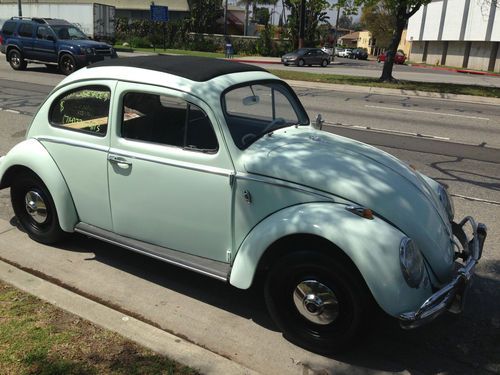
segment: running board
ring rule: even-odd
[[[208,276],[223,281],[227,282],[231,267],[228,263],[220,262],[170,249],[154,245],[148,243],[122,236],[112,232],[81,222],[75,226],[75,232],[104,241],[147,256]]]

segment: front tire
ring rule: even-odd
[[[60,57],[59,64],[59,70],[65,75],[69,75],[75,71],[77,70],[76,59],[75,61],[74,57],[68,54],[64,54]]]
[[[30,173],[23,173],[15,177],[11,187],[11,200],[14,211],[19,223],[31,238],[36,241],[46,244],[56,243],[64,238],[65,234],[60,227],[55,205],[50,193],[42,180],[35,175]]]
[[[305,61],[303,59],[299,59],[301,60],[298,60],[297,64],[299,67],[303,67],[305,65]]]
[[[322,67],[326,67],[328,65],[328,61],[327,60],[323,60],[321,64]]]
[[[360,334],[369,303],[369,297],[366,286],[355,270],[340,257],[328,256],[318,252],[303,251],[292,253],[281,258],[276,262],[269,272],[265,288],[265,299],[270,314],[287,339],[292,342],[308,350],[322,354],[327,354],[340,351],[349,347]]]
[[[16,49],[11,49],[8,53],[8,60],[11,67],[15,70],[25,70],[27,66],[27,62],[24,59],[20,51]]]

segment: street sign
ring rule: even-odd
[[[161,6],[151,5],[150,8],[151,19],[152,21],[156,21],[167,22],[169,19],[168,6]]]

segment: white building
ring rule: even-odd
[[[407,40],[412,41],[411,60],[425,62],[429,64],[436,64],[483,70],[500,71],[500,55],[499,51],[500,37],[500,3],[495,0],[434,0],[429,4],[423,7],[409,20]]]

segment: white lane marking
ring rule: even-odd
[[[409,132],[389,129],[370,127],[357,125],[353,125],[336,123],[334,124],[330,123],[326,123],[323,125],[332,127],[337,126],[349,127],[353,128],[366,130],[380,132],[398,134],[418,137],[435,139],[448,141],[451,138],[425,134]]]
[[[20,112],[15,110],[7,109],[2,109],[2,111],[7,112],[18,114],[20,114]]]
[[[365,107],[372,108],[390,110],[397,111],[401,111],[417,113],[423,113],[433,115],[441,115],[445,116],[458,117],[472,119],[488,121],[490,120],[489,118],[473,116],[454,114],[438,112],[426,111],[397,108],[381,106],[369,105],[365,105]]]
[[[455,197],[456,197],[468,200],[480,202],[487,203],[495,205],[500,205],[500,202],[496,201],[479,198],[461,195],[452,193],[451,195]]]

